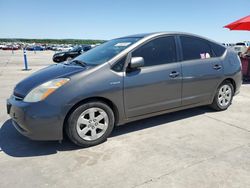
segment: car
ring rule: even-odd
[[[59,63],[65,61],[69,61],[73,59],[83,53],[91,49],[91,46],[89,45],[80,45],[82,46],[77,46],[72,49],[68,51],[60,52],[54,54],[53,57],[53,61],[57,63]]]
[[[239,55],[244,54],[247,50],[250,45],[249,43],[243,42],[238,42],[240,43],[235,43],[237,44],[233,47],[234,49],[238,54]]]
[[[77,57],[71,61],[52,65],[33,74],[16,85],[12,95],[7,101],[7,111],[11,118],[14,126],[20,133],[34,140],[61,140],[67,135],[72,142],[83,147],[91,146],[102,143],[108,138],[114,127],[137,120],[167,113],[200,106],[207,105],[218,111],[226,110],[231,105],[234,95],[239,93],[242,82],[241,64],[238,56],[234,51],[208,39],[195,35],[178,32],[161,32],[159,33],[139,34],[113,39]]]
[[[29,46],[25,48],[27,49],[25,50],[30,51],[42,51],[45,49],[41,46]]]
[[[4,50],[17,50],[21,48],[19,46],[11,45],[5,45],[7,46],[2,46],[1,49]]]
[[[5,45],[0,44],[0,49],[4,48],[5,47],[7,46]]]
[[[59,46],[55,46],[54,49],[56,51],[68,51],[73,49],[73,46],[67,45],[57,45]]]

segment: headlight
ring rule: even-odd
[[[69,81],[71,79],[65,78],[59,78],[57,79],[51,80],[42,84],[35,88],[30,91],[25,97],[23,101],[26,102],[37,102],[43,100],[47,97],[57,89]]]

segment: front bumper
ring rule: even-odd
[[[14,96],[7,100],[7,112],[10,116],[12,120],[13,125],[17,130],[19,132],[23,135],[33,140],[63,140],[63,126],[64,118],[61,114],[59,107],[52,104],[48,104],[47,102],[43,101],[35,103],[26,103],[21,100],[17,100]]]

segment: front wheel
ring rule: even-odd
[[[218,88],[212,104],[211,105],[212,108],[218,111],[226,110],[231,104],[234,94],[234,90],[233,86],[230,81],[226,81],[222,83]]]
[[[76,144],[83,147],[87,147],[99,144],[105,141],[112,131],[114,126],[114,115],[112,109],[106,104],[102,102],[95,101],[93,102],[85,103],[74,110],[69,117],[67,123],[66,132],[70,140]]]

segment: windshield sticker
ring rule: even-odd
[[[125,47],[131,44],[131,42],[120,42],[122,43],[118,43],[114,46],[119,47]]]

